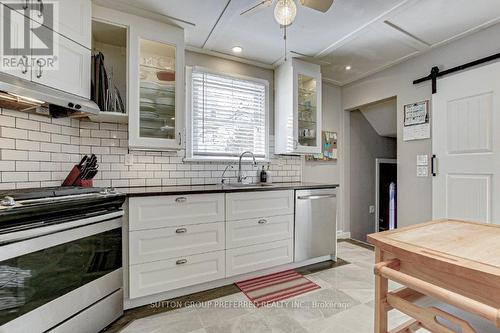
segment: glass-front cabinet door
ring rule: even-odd
[[[294,77],[295,79],[294,86],[296,90],[294,96],[296,96],[294,118],[294,153],[316,154],[321,152],[321,72],[310,69],[310,64],[294,61]]]
[[[297,108],[298,130],[298,145],[304,147],[316,147],[318,143],[317,122],[317,103],[318,99],[317,92],[317,83],[316,78],[298,73],[298,104]]]
[[[137,37],[137,57],[138,61],[136,65],[137,73],[137,99],[134,110],[131,114],[129,125],[129,143],[132,148],[156,150],[173,150],[181,148],[183,131],[181,119],[184,95],[183,85],[184,47],[183,40],[172,40],[156,38],[150,31],[150,36],[141,35]]]
[[[142,39],[140,41],[140,62],[139,66],[140,88],[140,100],[139,109],[140,113],[139,124],[139,135],[143,138],[153,138],[175,140],[176,134],[175,117],[176,119],[175,94],[176,89],[175,82],[175,75],[176,77],[175,64],[176,60],[175,53],[176,49],[175,45],[170,45]]]

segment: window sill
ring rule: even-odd
[[[219,162],[234,163],[238,163],[239,161],[239,157],[185,157],[182,162],[199,162],[197,163],[204,162]],[[256,162],[259,163],[270,163],[270,162],[269,158],[256,158]],[[245,156],[242,160],[242,163],[253,163],[253,159],[249,156]]]

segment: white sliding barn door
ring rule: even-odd
[[[433,151],[436,156],[437,174],[433,179],[433,218],[450,218],[475,221],[500,223],[500,63],[494,63],[440,79],[437,83],[437,91],[432,100]]]

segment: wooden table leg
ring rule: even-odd
[[[388,279],[378,275],[375,275],[375,333],[388,333],[388,314],[387,307],[386,296],[388,292]],[[383,256],[383,252],[378,248],[376,248],[375,257],[375,262],[378,263],[384,260]]]

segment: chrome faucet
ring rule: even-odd
[[[250,151],[246,151],[242,153],[239,158],[238,171],[238,175],[237,182],[241,184],[246,177],[242,177],[242,159],[244,155],[249,154],[252,156],[253,160],[253,165],[255,166],[257,165],[256,160],[254,154]]]

